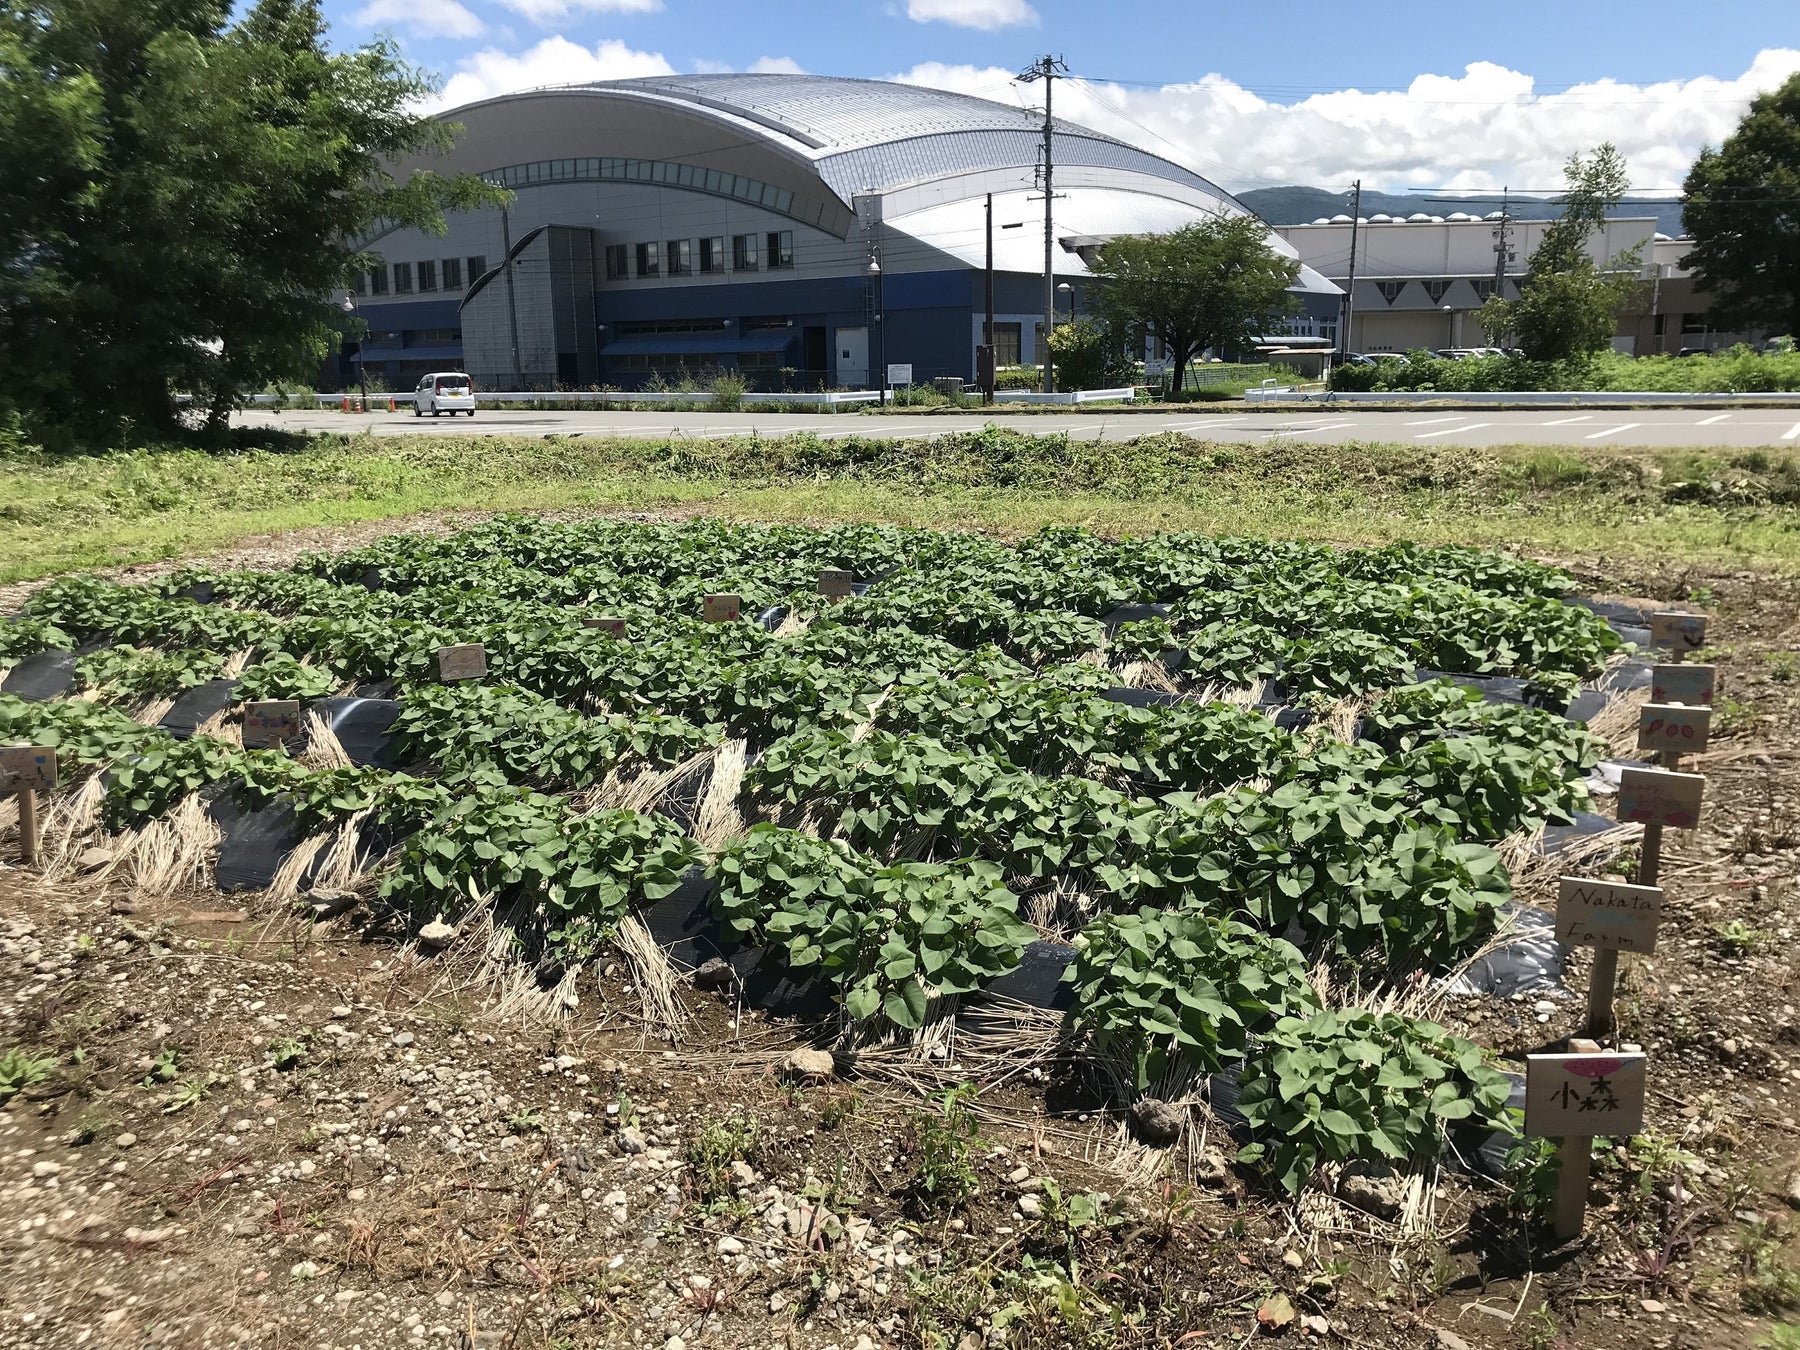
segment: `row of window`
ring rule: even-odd
[[[689,188],[735,198],[787,214],[794,207],[793,193],[745,176],[678,163],[617,158],[590,158],[544,161],[510,166],[484,174],[486,178],[514,188],[559,181],[605,180],[650,182]]]
[[[794,265],[793,231],[783,230],[730,236],[729,270],[725,236],[637,243],[634,247],[619,243],[605,246],[605,272],[608,280],[657,277],[663,275],[676,276],[725,273],[791,269]]]
[[[728,358],[716,353],[689,353],[627,354],[607,357],[608,370],[616,372],[644,372],[661,371],[704,372],[719,369],[734,361],[739,370],[775,371],[781,369],[784,352],[744,352]]]
[[[470,286],[487,270],[484,255],[473,255],[466,258],[451,258],[379,265],[354,279],[355,295],[386,295],[390,293],[390,274],[392,293],[398,295],[434,292],[462,292],[465,288],[465,275]]]

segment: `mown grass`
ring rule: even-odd
[[[1774,567],[1800,560],[1800,458],[1764,451],[1350,445],[1227,445],[1164,433],[1129,442],[1073,441],[990,429],[901,442],[809,436],[729,441],[564,438],[318,436],[220,455],[170,446],[94,455],[53,455],[27,449],[0,454],[0,581],[18,581],[66,570],[189,555],[250,535],[402,517],[444,510],[677,508],[764,519],[877,519],[932,526],[966,525],[1023,531],[1047,524],[1083,524],[1113,532],[1181,529],[1370,542],[1399,538],[1496,546],[1553,554],[1662,557]]]

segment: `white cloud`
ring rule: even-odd
[[[747,69],[750,73],[761,74],[805,74],[804,68],[790,56],[773,57],[765,56],[754,61]]]
[[[354,22],[370,28],[398,27],[421,35],[459,38],[475,36],[484,31],[485,25],[478,17],[457,0],[370,0],[353,18]]]
[[[506,7],[535,22],[545,23],[566,17],[573,12],[628,14],[654,13],[663,10],[663,0],[499,0]]]
[[[462,61],[440,95],[430,103],[433,108],[450,108],[511,92],[559,84],[672,74],[674,69],[661,54],[639,51],[613,39],[589,48],[558,36],[547,38],[523,53],[511,54],[495,49],[485,49]]]
[[[1742,74],[1636,86],[1605,80],[1540,94],[1529,75],[1490,63],[1471,63],[1460,76],[1419,75],[1405,91],[1320,93],[1293,104],[1276,103],[1215,73],[1188,83],[1146,89],[1059,81],[1054,99],[1057,114],[1187,165],[1230,188],[1291,184],[1338,187],[1359,176],[1368,188],[1556,189],[1567,157],[1610,139],[1621,149],[1637,188],[1676,188],[1701,147],[1729,136],[1753,95],[1775,87],[1800,68],[1800,49],[1767,49]],[[1042,103],[1038,87],[1009,87],[1012,71],[928,62],[893,79],[1011,102]]]
[[[939,21],[958,26],[987,30],[1037,23],[1039,16],[1027,0],[908,0],[907,17],[921,23]]]

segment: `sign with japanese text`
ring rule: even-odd
[[[1570,1054],[1528,1055],[1525,1103],[1525,1133],[1531,1137],[1574,1138],[1601,1136],[1625,1137],[1642,1132],[1647,1076],[1647,1056],[1635,1054]]]
[[[837,569],[824,569],[819,573],[818,590],[820,595],[834,600],[850,598],[853,594],[853,573],[847,570]]]
[[[247,703],[243,714],[242,741],[246,749],[278,748],[300,735],[300,703],[296,700],[264,700]]]
[[[1693,664],[1666,664],[1652,667],[1650,701],[1659,704],[1680,704],[1688,706],[1710,706],[1714,701],[1715,667],[1711,665]]]
[[[1654,952],[1662,905],[1662,890],[1658,887],[1614,883],[1567,876],[1561,878],[1555,918],[1556,939],[1566,945],[1644,953]]]
[[[1707,749],[1711,712],[1710,707],[1652,703],[1641,708],[1638,742],[1639,749],[1680,754],[1697,753]]]
[[[1658,612],[1652,615],[1650,627],[1652,643],[1657,646],[1668,647],[1680,651],[1694,650],[1704,646],[1707,626],[1707,616],[1674,612]]]
[[[623,640],[627,635],[626,621],[623,617],[603,616],[587,616],[582,619],[583,628],[603,631],[612,637]]]
[[[715,623],[736,621],[741,617],[742,605],[742,597],[735,594],[706,594],[703,599],[703,618],[706,622]]]
[[[447,682],[484,678],[487,673],[486,650],[482,643],[447,645],[439,649],[437,655],[440,677]]]
[[[1627,768],[1622,771],[1618,802],[1619,819],[1623,822],[1662,826],[1680,829],[1691,829],[1697,827],[1706,779],[1701,775],[1675,773],[1652,769]]]
[[[30,745],[0,746],[0,793],[10,793],[29,789],[43,791],[54,789],[57,784],[57,760],[54,748]]]
[[[909,363],[890,363],[887,367],[887,381],[890,386],[906,386],[913,384],[913,366]]]

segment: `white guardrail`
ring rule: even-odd
[[[709,391],[580,391],[558,392],[530,391],[484,391],[477,394],[477,404],[528,403],[633,404],[691,403],[705,406],[717,397]],[[742,403],[832,406],[872,403],[881,400],[880,391],[830,391],[799,393],[744,393]],[[351,391],[340,393],[321,393],[310,396],[318,407],[362,404],[362,394]],[[369,393],[367,405],[378,410],[391,401],[397,409],[412,404],[415,396],[411,393]],[[290,406],[291,400],[281,395],[254,395],[250,401],[257,406]]]
[[[1724,403],[1800,403],[1800,393],[1676,393],[1648,391],[1475,391],[1359,392],[1299,391],[1288,387],[1246,390],[1245,401],[1254,405],[1274,401],[1294,403],[1323,403],[1336,406],[1364,403],[1433,403],[1594,405],[1661,403],[1676,405],[1700,405]]]
[[[1060,393],[1048,393],[1017,390],[997,391],[994,396],[996,402],[1013,402],[1027,404],[1054,405],[1074,405],[1092,402],[1117,401],[1131,401],[1135,396],[1136,390],[1132,387],[1111,389],[1071,391]]]

